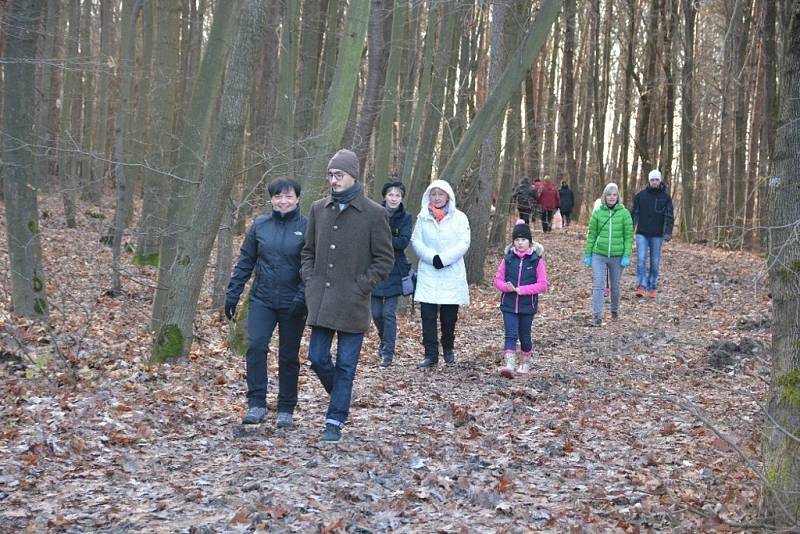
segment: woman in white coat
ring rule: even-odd
[[[437,333],[437,318],[441,324],[441,343],[444,360],[449,364],[455,361],[454,350],[455,328],[460,304],[469,304],[469,294],[463,257],[470,246],[470,228],[467,216],[456,208],[456,199],[450,184],[443,180],[435,180],[427,188],[422,199],[422,207],[411,239],[411,243],[419,260],[417,272],[417,282],[414,299],[420,303],[425,359],[416,367],[429,369],[439,363],[439,341]]]

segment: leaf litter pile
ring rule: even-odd
[[[611,321],[607,306],[602,327],[591,327],[591,273],[581,262],[585,228],[575,227],[543,236],[536,227],[533,237],[543,242],[551,285],[534,323],[534,357],[530,375],[508,379],[499,375],[503,333],[497,293],[490,284],[500,251],[487,258],[486,285],[471,288],[472,304],[461,309],[457,328],[455,364],[426,372],[415,368],[422,354],[419,307],[401,306],[395,365],[380,369],[374,329],[365,339],[355,384],[350,418],[339,444],[319,443],[328,398],[307,363],[307,332],[301,350],[300,392],[293,430],[275,430],[277,382],[276,338],[271,351],[267,425],[245,433],[239,423],[245,408],[244,361],[228,349],[228,323],[210,305],[210,269],[195,325],[197,336],[188,362],[149,367],[149,316],[155,269],[126,265],[123,297],[109,297],[111,251],[99,242],[113,211],[109,206],[85,214],[77,229],[67,229],[59,217],[42,217],[42,235],[51,311],[50,327],[10,315],[10,275],[0,278],[0,382],[3,398],[0,434],[0,531],[325,532],[435,531],[454,532],[743,530],[756,521],[760,491],[762,411],[769,375],[770,306],[759,257],[673,242],[665,245],[659,295],[654,301],[634,298],[635,265],[624,270],[619,321]],[[0,249],[0,272],[8,273],[7,249]],[[45,199],[45,216],[60,210],[53,200]],[[5,216],[0,211],[0,229],[5,236]]]

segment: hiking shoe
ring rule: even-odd
[[[656,298],[657,293],[655,289],[652,289],[647,291],[647,297],[652,300]]]
[[[611,319],[613,320],[617,320],[618,318],[618,312],[614,311],[612,311],[611,314]]]
[[[338,442],[341,438],[341,428],[337,425],[330,423],[326,423],[324,431],[321,438],[321,441],[326,442]]]
[[[443,356],[446,364],[453,364],[455,360],[454,353],[451,349],[450,351],[445,351]]]
[[[636,288],[635,292],[635,296],[640,298],[645,296],[645,288],[641,286],[640,286]]]
[[[603,292],[604,298],[608,298],[610,295],[610,288],[604,288]]]
[[[438,364],[438,360],[435,360],[431,358],[426,357],[424,360],[417,365],[417,368],[422,369],[432,368],[437,366]]]
[[[265,419],[267,411],[266,407],[249,407],[246,414],[242,420],[242,424],[247,425],[255,425],[263,423]]]
[[[379,366],[382,367],[389,367],[392,363],[392,359],[390,358],[386,358],[384,357],[380,363]]]
[[[525,355],[521,356],[519,366],[516,371],[517,375],[523,376],[528,375],[530,370],[528,361],[529,357]]]
[[[278,412],[277,416],[276,427],[279,429],[287,429],[293,427],[293,414],[286,412]]]
[[[602,321],[601,318],[597,317],[595,317],[590,324],[590,326],[593,326],[598,327],[602,325]]]
[[[505,362],[503,366],[499,369],[499,373],[503,376],[507,378],[515,378],[514,370],[516,366],[516,358],[514,353],[505,353]]]

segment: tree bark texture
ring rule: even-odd
[[[796,230],[800,222],[800,153],[797,148],[800,144],[800,0],[791,0],[790,23],[785,39],[785,50],[781,76],[780,109],[774,157],[774,172],[769,183],[769,210],[771,215],[768,242],[768,262],[770,287],[773,303],[772,346],[772,370],[766,410],[767,417],[763,448],[765,479],[763,490],[763,511],[778,530],[792,531],[800,527],[800,243]]]
[[[6,16],[6,31],[3,57],[5,64],[3,111],[4,131],[2,135],[3,183],[6,214],[6,227],[14,311],[17,315],[48,320],[48,306],[45,275],[43,268],[38,215],[37,187],[33,178],[34,168],[30,146],[33,142],[34,106],[34,92],[30,90],[34,85],[35,72],[36,46],[43,0],[18,0],[12,2]]]
[[[208,260],[225,208],[225,202],[230,196],[234,181],[233,164],[241,148],[247,114],[246,110],[256,62],[260,55],[261,37],[266,28],[266,0],[244,0],[239,21],[239,29],[233,46],[224,84],[218,127],[212,147],[206,177],[201,183],[191,221],[191,231],[179,245],[172,284],[163,324],[155,336],[151,360],[158,362],[189,355],[193,338],[193,321]]]

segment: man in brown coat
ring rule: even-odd
[[[394,264],[394,256],[390,229],[385,208],[364,196],[359,178],[359,163],[355,154],[343,148],[335,154],[328,164],[327,178],[331,188],[331,195],[312,204],[301,259],[308,314],[307,322],[312,327],[309,349],[311,365],[330,397],[322,441],[337,442],[349,412],[353,382],[364,335],[370,324],[370,294],[389,274]],[[336,362],[332,362],[330,347],[335,334],[338,338]]]

